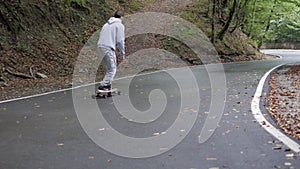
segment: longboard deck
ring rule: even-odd
[[[117,92],[118,89],[117,88],[113,88],[110,90],[98,90],[97,89],[96,94],[106,93],[110,93]]]
[[[111,96],[118,94],[116,95],[120,95],[120,93],[117,88],[113,88],[110,90],[97,90],[96,93],[96,98],[102,98],[113,97]]]

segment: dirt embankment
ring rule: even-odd
[[[42,0],[40,1],[32,0],[26,1],[1,1],[0,6],[0,100],[2,100],[34,94],[46,92],[63,88],[71,87],[73,68],[80,51],[83,46],[90,36],[103,25],[116,9],[124,9],[127,13],[134,12],[142,8],[142,5],[136,1],[118,1],[96,0],[87,1],[83,0],[70,0],[66,1],[54,0]],[[44,74],[48,78],[42,78]]]

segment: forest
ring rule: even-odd
[[[212,13],[212,30],[213,39],[218,38],[222,40],[225,32],[231,27],[230,33],[239,28],[259,46],[264,42],[275,43],[280,42],[282,43],[287,42],[291,42],[300,43],[300,1],[296,0],[211,0],[208,2],[212,5],[207,13]],[[215,32],[215,23],[220,21],[222,25],[224,25],[220,32]]]
[[[296,0],[276,0],[262,1],[254,0],[250,2],[245,11],[247,11],[246,15],[245,24],[242,28],[244,32],[246,32],[249,37],[255,40],[260,44],[264,42],[289,42],[300,43],[300,1]]]

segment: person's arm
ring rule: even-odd
[[[125,40],[120,41],[117,45],[118,49],[119,49],[121,57],[124,58],[125,56]]]
[[[118,39],[117,44],[117,48],[119,49],[121,57],[123,60],[125,57],[125,29],[123,25],[122,24],[118,30],[117,41]]]

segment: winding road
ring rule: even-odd
[[[204,66],[197,66],[189,68],[199,89],[195,91],[192,85],[186,80],[184,94],[180,94],[180,84],[165,71],[142,74],[131,79],[125,78],[117,79],[114,85],[122,91],[121,96],[105,99],[93,99],[90,92],[95,90],[95,85],[28,98],[11,101],[0,102],[0,169],[146,169],[246,169],[259,168],[263,169],[282,168],[300,168],[300,162],[297,152],[265,130],[253,115],[251,108],[251,103],[259,82],[266,72],[278,65],[300,61],[300,51],[292,50],[264,50],[265,53],[283,56],[281,59],[223,64],[224,72],[216,71],[209,75]],[[226,77],[226,99],[223,112],[214,116],[210,115],[210,110],[222,106],[223,99],[211,100],[220,91],[211,89],[210,78],[218,78],[220,73],[224,73]],[[143,119],[144,114],[128,118],[125,110],[147,112],[159,112],[160,108],[164,111],[160,114],[156,114]],[[207,139],[200,140],[202,129],[213,123],[217,120],[219,123],[215,126],[208,127]],[[262,101],[260,107],[263,115],[270,123],[276,126],[264,109]],[[171,70],[179,79],[185,76],[181,69]],[[200,95],[198,107],[188,106]],[[128,105],[127,100],[121,100],[122,96],[129,96],[132,105]],[[100,114],[103,119],[93,118],[92,112]],[[130,83],[129,90],[121,89],[124,84]],[[120,133],[127,136],[124,140],[113,132]],[[140,140],[136,146],[127,138],[134,138],[133,142]],[[154,138],[153,142],[143,141],[143,138]],[[92,131],[92,127],[97,127],[97,131]],[[86,113],[87,118],[83,115],[77,112]],[[152,105],[162,105],[164,107],[156,107]],[[90,124],[86,124],[85,120],[90,120]],[[181,117],[181,122],[177,122],[178,117]],[[169,130],[173,126],[175,132]],[[151,144],[157,140],[159,144]],[[262,98],[266,97],[264,90]],[[184,101],[187,106],[182,107]],[[147,152],[154,152],[149,156]],[[73,99],[79,97],[83,100]],[[115,106],[116,102],[121,107]],[[293,140],[299,145],[299,141]],[[94,110],[95,104],[98,109]]]

